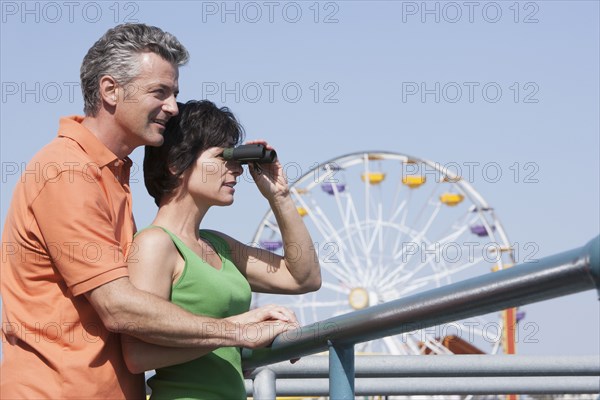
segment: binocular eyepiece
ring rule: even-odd
[[[260,144],[248,144],[246,145],[241,145],[237,147],[224,149],[222,156],[224,159],[237,161],[243,164],[251,162],[262,163],[271,163],[275,161],[277,157],[275,150],[266,149],[264,145]]]

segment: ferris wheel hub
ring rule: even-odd
[[[355,287],[350,291],[349,298],[349,303],[352,308],[356,310],[367,308],[369,305],[369,292],[365,288],[359,287]]]

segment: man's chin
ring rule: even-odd
[[[158,134],[152,137],[152,140],[147,140],[149,141],[145,144],[148,146],[155,147],[160,147],[164,142],[164,138],[162,135]]]

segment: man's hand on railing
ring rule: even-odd
[[[276,305],[267,305],[249,311],[245,313],[227,318],[227,320],[235,325],[236,332],[236,336],[239,342],[239,346],[251,349],[255,349],[269,346],[273,341],[275,337],[284,332],[293,329],[299,328],[299,324],[294,312],[285,307]]]

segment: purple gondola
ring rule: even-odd
[[[524,319],[526,314],[525,311],[517,311],[516,316],[516,321],[517,323]]]
[[[486,227],[483,225],[474,225],[470,227],[471,232],[476,235],[480,237],[484,237],[489,235],[488,234]],[[495,226],[491,226],[492,231],[495,230]]]
[[[271,251],[275,251],[279,249],[283,246],[283,242],[278,240],[271,241],[265,240],[261,240],[260,243],[261,247],[262,247],[267,250]]]
[[[334,193],[334,189],[333,185],[335,184],[328,182],[326,182],[321,184],[321,186],[322,190],[331,195],[335,194]],[[346,185],[343,183],[336,183],[335,185],[338,192],[340,192],[340,193],[344,191]]]

